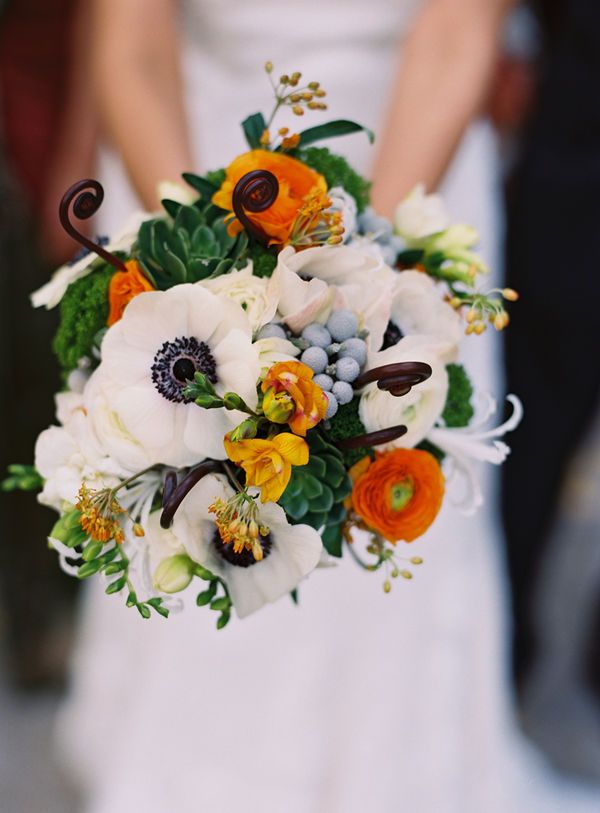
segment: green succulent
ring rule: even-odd
[[[158,218],[143,222],[138,237],[137,257],[158,289],[166,289],[180,283],[195,282],[226,273],[242,265],[247,247],[247,236],[243,233],[234,238],[228,234],[222,211],[210,204],[203,207],[182,205],[171,201],[165,201],[164,205],[172,219]]]
[[[279,502],[293,523],[303,523],[321,531],[324,545],[332,555],[341,556],[342,526],[347,514],[342,501],[351,493],[352,485],[339,450],[330,444],[316,431],[309,433],[308,440],[310,451],[309,463],[305,466],[293,468],[290,481]]]

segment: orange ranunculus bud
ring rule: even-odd
[[[279,194],[272,206],[263,212],[257,213],[249,213],[249,217],[277,244],[285,244],[290,236],[294,222],[305,197],[315,189],[325,194],[327,188],[325,179],[302,162],[285,154],[261,149],[256,149],[238,156],[226,169],[226,178],[221,187],[213,196],[212,201],[216,206],[229,211],[233,211],[232,196],[236,184],[244,175],[251,171],[261,169],[271,172],[279,182]],[[237,219],[233,219],[228,226],[229,233],[235,235],[243,228]]]
[[[356,479],[351,496],[353,509],[369,527],[378,532],[392,543],[401,540],[409,543],[423,534],[433,522],[441,507],[445,488],[444,478],[438,461],[429,453],[421,450],[400,448],[377,456],[376,460]]]
[[[296,466],[307,465],[309,458],[309,450],[306,441],[290,433],[282,433],[269,440],[253,439],[231,442],[229,434],[225,436],[224,445],[229,459],[243,468],[246,474],[246,485],[261,487],[261,502],[276,501],[281,497],[290,480],[292,465]]]
[[[277,363],[270,368],[261,386],[263,393],[268,393],[271,389],[276,393],[285,391],[293,400],[295,408],[293,413],[287,422],[291,430],[296,434],[306,436],[307,431],[315,426],[325,417],[328,401],[322,389],[312,381],[314,373],[306,364],[295,361]]]
[[[143,273],[139,264],[136,260],[129,260],[124,263],[128,271],[117,271],[110,280],[108,293],[109,297],[109,314],[107,322],[109,327],[121,319],[126,305],[140,293],[156,290]]]

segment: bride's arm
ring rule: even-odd
[[[94,0],[94,31],[93,71],[101,120],[105,132],[122,157],[131,180],[143,204],[149,209],[157,206],[156,185],[159,180],[177,180],[182,172],[193,168],[183,103],[179,62],[180,58],[178,37],[177,3],[172,0]]]
[[[386,123],[382,133],[374,171],[373,204],[380,213],[391,216],[399,200],[418,182],[423,181],[429,189],[435,188],[444,173],[468,123],[481,109],[492,78],[498,54],[498,41],[505,12],[513,4],[513,0],[429,0],[417,17],[413,29],[403,45],[403,58],[398,68]]]

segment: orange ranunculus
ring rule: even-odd
[[[260,487],[261,491],[261,502],[276,501],[281,497],[290,480],[292,465],[296,466],[307,465],[309,458],[309,450],[306,441],[290,433],[280,433],[270,440],[252,439],[231,442],[229,434],[225,436],[224,445],[229,459],[243,468],[246,474],[246,485]]]
[[[117,271],[110,280],[108,293],[109,297],[109,314],[107,322],[109,327],[121,319],[126,305],[140,293],[156,290],[143,273],[139,264],[136,260],[125,261],[126,271]]]
[[[313,382],[314,371],[305,364],[295,361],[277,363],[270,368],[260,387],[265,395],[265,403],[269,402],[268,395],[285,392],[290,396],[295,407],[291,417],[287,418],[287,422],[291,430],[296,434],[306,436],[308,430],[317,425],[325,416],[328,404],[327,398],[320,387]]]
[[[271,238],[274,243],[285,244],[289,237],[296,217],[305,197],[315,189],[324,194],[327,190],[325,179],[302,162],[284,154],[261,149],[256,149],[238,156],[226,169],[226,178],[221,187],[213,196],[212,201],[216,206],[229,211],[233,211],[232,196],[236,184],[248,172],[260,169],[269,170],[279,181],[279,194],[273,205],[263,212],[248,215]],[[243,227],[235,218],[229,225],[228,230],[230,234],[237,234]]]
[[[438,461],[429,453],[421,450],[400,448],[377,456],[376,460],[356,479],[351,496],[354,510],[368,526],[392,542],[400,540],[410,542],[423,534],[433,522],[441,507],[445,488],[444,478]]]

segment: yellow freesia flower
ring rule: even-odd
[[[281,433],[269,440],[251,439],[232,442],[229,434],[225,436],[224,445],[229,459],[243,468],[246,474],[246,485],[261,488],[261,502],[278,501],[290,481],[292,466],[307,465],[309,458],[309,449],[305,440],[290,433]]]
[[[327,398],[320,387],[313,382],[314,371],[303,363],[296,361],[278,362],[270,368],[261,386],[265,398],[263,406],[266,416],[270,417],[268,410],[272,405],[272,398],[280,393],[287,393],[293,401],[294,409],[292,415],[280,421],[275,418],[269,418],[277,422],[287,421],[291,430],[296,434],[306,436],[308,430],[314,428],[319,422],[325,418],[328,403]]]

